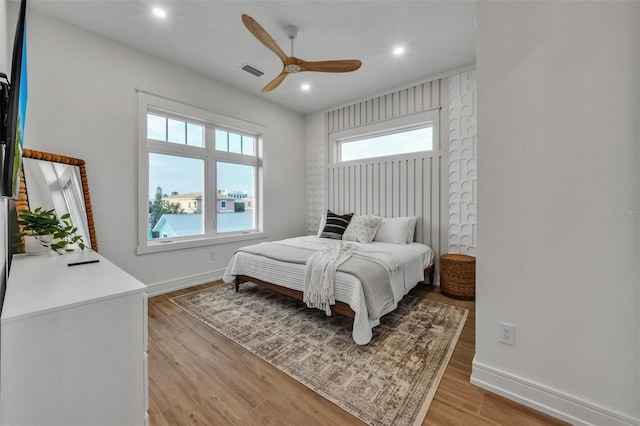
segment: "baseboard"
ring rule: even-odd
[[[490,367],[477,362],[474,357],[472,368],[471,383],[479,387],[560,419],[575,425],[620,426],[640,426],[640,421],[608,410],[579,399]]]
[[[147,285],[148,289],[146,293],[148,297],[156,296],[178,290],[202,284],[208,283],[222,279],[225,269],[220,269],[205,273],[193,275],[186,277]]]

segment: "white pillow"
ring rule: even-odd
[[[343,235],[342,239],[348,241],[357,241],[363,243],[371,243],[382,220],[381,217],[373,215],[367,215],[363,216],[353,216],[348,226]]]
[[[413,232],[417,218],[412,217],[383,218],[376,233],[373,241],[397,244],[406,244],[410,238],[413,239]]]
[[[320,237],[326,225],[326,216],[327,216],[326,212],[323,212],[319,225],[317,236]]]
[[[410,216],[411,220],[409,226],[408,234],[406,243],[412,243],[414,239],[415,230],[418,217],[416,216]]]

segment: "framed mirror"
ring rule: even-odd
[[[97,252],[98,247],[96,237],[84,160],[30,149],[23,149],[22,170],[20,176],[20,187],[16,207],[17,214],[24,210],[34,209],[40,207],[47,210],[54,209],[58,218],[69,212],[71,222],[78,230],[78,235],[81,235],[86,246]]]

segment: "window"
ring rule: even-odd
[[[433,110],[415,114],[399,117],[349,129],[337,131],[330,134],[329,139],[332,146],[331,153],[331,162],[344,162],[361,160],[378,157],[405,155],[409,155],[436,150],[438,146],[438,132],[439,110]]]
[[[431,125],[427,125],[429,126],[406,130],[402,129],[398,131],[360,138],[341,140],[338,147],[340,161],[349,161],[377,157],[404,154],[432,150],[433,142],[433,134]]]
[[[255,208],[245,208],[245,199],[251,199],[256,207],[260,205],[259,180],[261,174],[258,157],[260,136],[258,125],[227,117],[139,92],[140,130],[139,157],[140,224],[138,254],[262,237],[260,210]]]
[[[229,202],[230,207],[224,208],[218,211],[217,216],[218,232],[234,232],[241,231],[245,229],[253,229],[255,226],[255,216],[254,211],[245,209],[244,199],[255,193],[254,182],[255,184],[255,167],[248,165],[219,161],[216,164],[218,189],[216,191],[234,199]]]

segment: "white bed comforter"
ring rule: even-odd
[[[339,271],[335,274],[335,285],[334,292],[335,300],[348,304],[355,314],[353,329],[353,339],[358,344],[367,344],[371,340],[373,328],[380,323],[380,317],[396,308],[398,303],[416,284],[424,279],[422,271],[433,263],[434,253],[430,247],[417,243],[403,245],[373,242],[368,244],[354,242],[355,251],[367,252],[367,257],[393,258],[398,260],[399,266],[389,270],[394,303],[382,312],[378,318],[370,318],[360,281],[352,275]],[[238,274],[249,276],[295,290],[304,291],[305,279],[305,265],[286,262],[244,252],[236,252],[230,261],[223,276],[224,282],[232,282]],[[276,243],[297,247],[319,250],[325,250],[339,246],[342,241],[310,236],[281,240]]]

